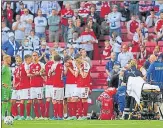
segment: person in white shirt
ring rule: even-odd
[[[8,42],[9,36],[8,38],[8,34],[10,30],[6,25],[6,22],[4,20],[2,23],[2,31],[1,29],[2,33],[2,44],[4,44],[7,40]]]
[[[42,12],[39,8],[38,12],[38,16],[34,18],[35,28],[36,36],[38,36],[41,40],[41,38],[45,38],[45,32],[47,24],[47,22],[46,18],[42,16]]]
[[[23,1],[23,3],[25,7],[26,8],[30,10],[32,14],[37,14],[37,10],[39,9],[40,5],[40,1]]]
[[[146,20],[146,23],[147,27],[154,27],[157,20],[158,20],[158,16],[155,15],[155,12],[153,8],[150,12],[151,15],[148,16]]]
[[[35,31],[33,30],[31,30],[30,35],[26,38],[29,40],[30,44],[30,46],[32,46],[35,52],[36,50],[38,53],[40,45],[40,41],[39,37],[35,35]]]
[[[31,30],[32,30],[33,16],[34,15],[29,14],[29,10],[28,9],[24,9],[24,13],[21,17],[20,21],[23,22],[24,22],[25,26],[25,36],[28,36]]]
[[[130,60],[134,59],[133,56],[133,54],[132,53],[128,51],[128,46],[127,45],[123,45],[122,47],[122,51],[118,56],[118,61],[120,62],[121,66],[121,68],[125,67]]]
[[[20,15],[16,15],[16,23],[15,21],[12,25],[12,28],[15,32],[15,40],[19,43],[21,43],[25,36],[25,24],[24,23],[20,21]]]
[[[113,32],[110,39],[110,43],[112,47],[112,50],[116,55],[115,61],[116,60],[118,59],[118,55],[121,51],[121,46],[122,40],[120,36],[118,36],[116,32]]]
[[[117,32],[118,35],[121,35],[121,26],[120,22],[122,15],[119,11],[118,13],[118,6],[117,5],[113,5],[112,8],[112,12],[108,14],[108,18],[107,21],[110,25],[110,36],[114,31]]]

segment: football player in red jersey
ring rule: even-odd
[[[49,118],[49,114],[50,102],[52,98],[53,92],[53,77],[51,73],[51,68],[54,63],[54,61],[51,56],[51,60],[46,63],[45,68],[46,81],[45,84],[45,96],[46,100],[45,109],[45,115],[46,119]]]
[[[18,57],[15,57],[16,62],[16,66],[13,74],[13,88],[11,100],[12,105],[11,108],[12,116],[14,116],[14,120],[17,120],[19,118],[18,113],[17,105],[16,101],[19,101],[20,100],[19,91],[20,77],[20,69],[19,71],[20,67],[20,66],[22,62],[22,60],[20,56],[16,56]]]
[[[33,62],[30,66],[30,72],[29,70],[30,80],[30,98],[33,100],[34,104],[35,119],[37,120],[39,119],[43,119],[45,116],[45,107],[43,101],[43,76],[45,75],[44,72],[45,67],[43,63],[39,62],[39,56],[37,52],[33,52],[32,54]],[[39,110],[40,107],[41,115],[43,117],[40,117]]]
[[[91,77],[90,76],[90,67],[89,63],[84,60],[83,60],[79,58],[76,60],[76,64],[78,71],[75,75],[77,78],[77,92],[76,90],[77,95],[79,98],[78,102],[77,103],[77,109],[78,107],[77,113],[79,117],[78,120],[85,120],[87,119],[88,103],[88,97],[90,90]]]
[[[59,62],[61,61],[61,57],[59,55],[55,55],[54,58],[54,64],[52,65],[50,74],[52,75],[53,79],[53,94],[52,99],[53,97],[54,113],[54,118],[53,116],[52,120],[63,120],[63,107],[64,91],[64,84],[62,79],[63,75],[63,65]]]
[[[21,99],[20,104],[20,115],[21,117],[17,120],[25,120],[24,113],[25,106],[24,105],[24,101],[27,100],[28,100],[27,103],[26,107],[27,113],[27,120],[31,120],[32,118],[30,116],[31,105],[30,96],[30,78],[28,76],[29,71],[29,67],[32,61],[32,59],[31,55],[25,55],[25,62],[21,64],[19,68],[20,76],[19,75],[20,79],[19,89],[20,101]]]
[[[66,81],[65,94],[65,98],[67,98],[69,118],[68,116],[67,120],[74,120],[78,119],[76,117],[76,103],[73,97],[74,97],[74,91],[75,91],[77,87],[75,73],[76,69],[75,60],[74,62],[70,56],[66,56],[64,59],[64,73],[66,76]]]

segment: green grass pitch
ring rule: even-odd
[[[37,121],[33,120],[35,121],[14,121],[14,123],[12,126],[4,125],[6,124],[2,123],[2,128],[163,128],[163,121],[151,121],[147,120],[139,121],[129,120],[131,121],[126,120],[122,120],[104,121],[96,120],[78,121],[44,121]]]

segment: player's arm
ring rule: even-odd
[[[75,76],[75,72],[72,68],[68,67],[68,68],[73,75]]]

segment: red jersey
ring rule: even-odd
[[[43,85],[43,80],[42,76],[38,75],[36,76],[32,76],[31,79],[31,83],[30,81],[31,87],[42,87]],[[30,74],[34,75],[36,72],[40,72],[40,71],[45,69],[44,66],[44,64],[40,62],[36,63],[38,64],[34,64],[34,63],[30,65]]]
[[[85,3],[85,9],[86,7],[89,11],[91,6],[97,6],[95,4],[88,2]]]
[[[103,51],[102,58],[105,59],[107,58],[105,57],[109,57],[111,53],[111,46],[107,47],[106,46],[104,50]]]
[[[84,62],[83,67],[82,65],[82,70],[87,73],[88,73],[87,77],[85,78],[82,77],[80,73],[78,76],[77,81],[77,87],[90,87],[91,80],[90,71],[90,66],[88,62]]]
[[[70,70],[68,68],[66,76],[66,84],[76,84],[76,77],[72,74]],[[75,64],[71,63],[70,64],[70,68],[75,71]]]
[[[156,29],[157,33],[161,28],[163,24],[163,19],[159,19],[159,21],[158,19],[155,25]]]
[[[63,9],[62,11],[61,9],[61,14],[63,17],[61,19],[61,24],[65,25],[66,27],[68,24],[68,18],[72,18],[74,14],[73,10],[71,10]]]
[[[20,89],[23,89],[30,88],[30,77],[27,76],[27,70],[29,70],[30,65],[28,65],[24,63],[20,65]]]
[[[105,18],[105,15],[108,15],[111,11],[110,5],[109,2],[104,2],[106,1],[102,2],[102,4],[101,8],[100,15],[101,18]]]
[[[53,75],[54,73],[53,78],[53,85],[54,87],[63,88],[64,86],[63,79],[62,81],[63,73],[63,65],[60,63],[58,63],[55,67],[54,71],[53,68],[52,69],[54,72]],[[53,66],[56,64],[51,65]]]
[[[129,29],[131,33],[135,33],[137,28],[139,28],[139,22],[135,20],[133,21],[129,21]]]
[[[54,61],[48,61],[45,66],[45,71],[47,79],[46,80],[46,85],[53,85],[53,79],[52,75],[49,74],[49,70],[50,71],[52,66],[54,63]]]
[[[12,23],[13,15],[13,11],[10,9],[6,9],[7,13],[7,20],[11,23]]]
[[[14,84],[13,82],[14,86],[18,86],[14,88],[16,89],[14,90],[18,90],[19,89],[20,81],[20,72],[19,67],[16,67],[14,73],[13,72],[14,78],[13,76],[14,80]]]
[[[79,8],[78,11],[78,15],[84,18],[86,18],[90,12],[87,8]]]

